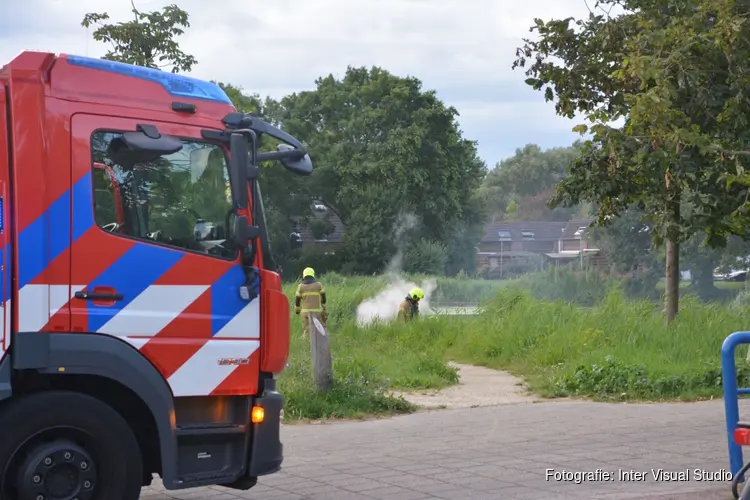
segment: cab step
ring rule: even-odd
[[[208,423],[188,424],[178,425],[175,430],[175,436],[180,437],[216,436],[229,435],[241,435],[245,433],[247,429],[246,425],[219,422],[221,423]]]

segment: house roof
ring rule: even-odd
[[[511,241],[523,241],[522,233],[526,231],[534,232],[534,241],[557,241],[562,236],[562,229],[566,226],[567,222],[531,221],[527,222],[509,222],[493,224],[489,224],[485,226],[485,232],[481,242],[484,243],[504,241],[508,241],[507,239],[503,239],[497,234],[501,231],[509,231],[511,236]]]
[[[311,207],[311,215],[306,223],[302,222],[300,217],[294,217],[293,219],[300,222],[301,226],[300,231],[301,239],[302,243],[324,242],[329,243],[342,243],[344,234],[344,226],[340,218],[329,208],[315,201]],[[316,219],[323,222],[328,221],[333,225],[333,231],[323,240],[316,240],[310,227]]]

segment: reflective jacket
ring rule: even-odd
[[[295,310],[300,313],[311,312],[321,313],[323,308],[326,304],[326,296],[324,288],[321,283],[310,277],[305,277],[298,287],[295,296]]]
[[[419,306],[417,302],[407,296],[401,303],[399,307],[398,315],[398,319],[405,322],[409,321],[419,314]]]

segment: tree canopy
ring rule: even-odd
[[[330,75],[316,80],[316,90],[291,94],[280,101],[280,124],[289,132],[305,141],[316,163],[310,186],[310,194],[333,209],[346,226],[345,251],[357,271],[372,272],[380,269],[394,252],[392,228],[400,214],[414,214],[422,221],[413,238],[449,242],[482,223],[482,213],[475,197],[486,171],[485,163],[478,157],[475,143],[464,139],[456,121],[457,111],[443,104],[432,91],[425,91],[417,78],[396,76],[381,68],[349,67],[341,80]],[[466,249],[453,246],[448,261],[457,261]]]
[[[514,156],[501,161],[488,174],[482,188],[487,207],[495,217],[505,220],[569,220],[576,209],[575,207],[558,207],[551,209],[546,205],[554,194],[555,186],[566,176],[568,165],[578,156],[580,144],[577,143],[569,147],[561,147],[544,150],[536,144],[529,144],[516,150]]]
[[[592,133],[582,146],[581,156],[573,162],[567,177],[559,184],[551,205],[573,205],[585,200],[597,204],[597,223],[606,224],[634,205],[644,213],[656,243],[667,242],[667,313],[669,320],[677,314],[679,244],[704,230],[708,244],[722,246],[730,234],[745,236],[747,213],[746,155],[738,153],[748,141],[750,105],[744,95],[749,76],[748,9],[744,2],[720,0],[692,0],[675,3],[646,0],[599,0],[590,15],[583,19],[535,20],[536,40],[526,39],[513,66],[525,68],[528,84],[554,102],[558,114],[571,118],[581,114],[591,125],[580,124],[575,130]],[[617,15],[610,15],[611,8],[623,11]]]
[[[84,28],[95,27],[93,34],[94,40],[108,44],[112,46],[103,58],[110,60],[159,69],[171,67],[171,72],[190,71],[197,62],[194,57],[182,51],[175,39],[184,33],[184,29],[190,26],[188,13],[173,4],[164,7],[161,11],[141,12],[131,2],[134,19],[126,22],[105,23],[111,19],[107,13],[86,13],[81,24]]]

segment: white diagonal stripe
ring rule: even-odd
[[[39,331],[48,323],[49,319],[67,305],[75,292],[83,289],[85,285],[72,285],[28,284],[19,291],[19,331],[26,332]],[[7,323],[6,331],[10,332],[10,301],[7,301],[4,311]]]
[[[120,337],[120,339],[126,342],[131,345],[135,348],[139,350],[148,342],[152,339],[146,338],[138,338],[124,337]]]
[[[156,335],[208,289],[208,285],[152,285],[147,288],[101,327],[97,332],[118,336],[136,335],[141,336],[152,336]]]
[[[49,284],[29,284],[20,289],[18,294],[19,300],[19,322],[18,326],[20,332],[36,332],[42,329],[49,319]]]
[[[74,297],[75,293],[84,289],[86,285],[49,285],[49,312],[50,318],[57,313],[68,304],[70,300]]]
[[[256,297],[215,334],[213,338],[241,338],[260,339],[260,297]]]
[[[259,347],[260,343],[255,341],[224,339],[220,340],[209,340],[185,363],[173,374],[169,377],[168,382],[171,387],[175,397],[190,396],[201,396],[208,395],[220,385],[232,372],[238,368],[236,365],[219,365],[219,360],[223,358],[249,358]]]

